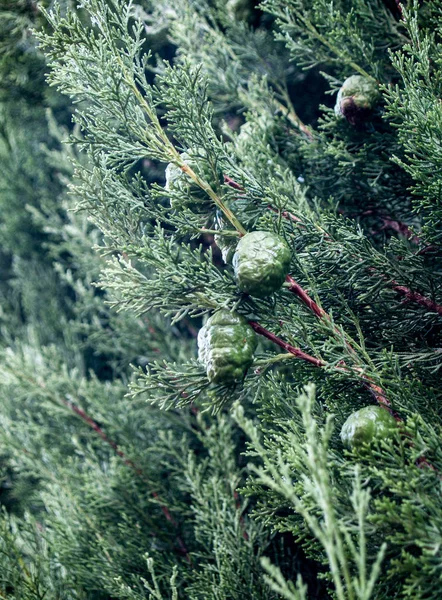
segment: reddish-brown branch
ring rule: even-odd
[[[249,536],[246,529],[245,524],[245,520],[243,515],[241,512],[240,518],[240,522],[243,528],[243,538],[247,541],[249,540]],[[235,490],[233,494],[237,510],[239,511],[241,507],[240,499],[237,490]]]
[[[265,337],[294,356],[319,368],[326,366],[324,362],[304,352],[299,348],[291,345],[274,334],[255,321],[249,321],[250,326],[254,329],[256,333]],[[355,372],[359,373],[364,384],[374,396],[378,403],[391,412],[390,403],[386,397],[382,389],[378,386],[367,376],[360,369],[356,367]],[[340,372],[352,373],[351,369],[342,361],[339,366]]]
[[[381,232],[387,229],[391,229],[406,238],[415,243],[419,243],[421,241],[419,237],[414,234],[408,225],[385,214],[375,209],[367,209],[358,213],[346,213],[343,209],[338,209],[338,213],[344,216],[352,219],[371,216],[378,217],[382,220],[383,224],[378,230],[372,231],[373,235],[377,235]]]
[[[288,220],[290,220],[297,223],[302,224],[302,222],[300,218],[287,211],[282,211],[281,213],[282,217]],[[277,208],[273,207],[270,205],[268,205],[267,208],[275,213],[279,213],[280,212]]]
[[[391,288],[399,294],[405,297],[406,301],[415,303],[421,305],[429,311],[442,315],[442,305],[441,305],[421,294],[410,289],[409,287],[401,285],[396,280],[389,280],[386,275],[382,275],[382,279],[386,281]],[[370,267],[368,270],[373,273],[378,273],[377,268]]]
[[[436,468],[424,457],[422,456],[416,460],[416,463],[419,468],[423,468],[425,467],[429,468],[434,471],[437,472]]]
[[[288,289],[298,297],[306,307],[310,310],[319,318],[323,318],[327,316],[327,314],[305,291],[289,274],[286,278],[286,281],[291,285]]]
[[[362,372],[361,368],[356,368],[356,371],[360,373],[365,386],[370,392],[373,396],[379,405],[386,409],[391,414],[393,415],[398,422],[402,421],[391,408],[391,404],[382,388],[373,382],[371,378]]]
[[[421,255],[429,253],[436,253],[440,255],[440,248],[434,245],[429,245],[422,248],[416,252],[416,255]]]
[[[258,323],[254,321],[249,321],[250,326],[254,329],[256,333],[265,337],[298,358],[307,362],[319,368],[324,367],[325,363],[318,359],[289,344],[266,329]],[[395,418],[398,423],[403,421],[392,409],[390,403],[381,387],[375,384],[368,376],[364,374],[359,367],[354,370],[359,373],[363,382],[366,387],[373,395],[377,402]],[[424,457],[420,457],[415,464],[420,468],[429,468],[436,472],[436,468]],[[346,372],[351,373],[351,371],[344,362],[340,362],[340,370]]]
[[[442,315],[442,305],[439,304],[420,293],[416,292],[405,286],[400,285],[397,281],[394,280],[389,283],[393,290],[406,297],[407,301],[421,305],[429,311]],[[289,275],[285,281],[295,284],[288,288],[294,293],[308,306],[319,316],[320,316],[317,311],[323,311],[312,299],[304,297],[303,291]],[[370,268],[371,272],[375,273],[379,272],[374,268]],[[294,215],[288,217],[282,212],[284,218],[290,218]],[[387,279],[385,275],[383,279]]]
[[[325,363],[305,353],[298,348],[292,346],[267,330],[258,323],[250,320],[249,323],[258,334],[262,335],[295,356],[317,367],[324,367]],[[391,404],[382,388],[376,384],[371,378],[364,373],[360,367],[356,367],[353,371],[359,373],[362,380],[366,388],[371,392],[377,403],[391,414],[399,423],[403,421],[401,417],[391,409]],[[289,276],[286,279],[291,285],[289,289],[299,297],[304,304],[319,318],[329,318],[329,315],[310,298],[306,292],[296,283],[294,279]],[[435,467],[424,457],[420,457],[415,464],[420,468],[427,467],[435,471]],[[351,373],[352,369],[348,367],[344,361],[340,362],[340,370],[346,372]],[[355,354],[356,354],[351,345],[346,342],[347,347]]]
[[[231,187],[238,190],[242,190],[243,192],[244,188],[241,185],[234,181],[233,179],[226,175],[224,175],[224,182]]]
[[[65,399],[62,399],[63,403],[71,409],[75,413],[95,431],[107,444],[113,448],[115,452],[123,461],[126,465],[131,467],[138,474],[136,475],[142,476],[142,471],[136,466],[134,462],[127,458],[125,454],[121,451],[116,443],[108,437],[105,433],[95,421],[82,409],[73,403]]]
[[[266,329],[261,325],[255,321],[249,321],[250,326],[254,329],[256,333],[265,337],[277,345],[296,357],[309,363],[317,367],[321,367],[326,366],[324,362],[312,356],[307,354],[300,349],[291,345],[280,338]]]
[[[392,219],[389,217],[382,217],[383,225],[379,231],[382,231],[386,229],[391,229],[404,237],[417,244],[421,241],[419,237],[415,235],[405,223]]]
[[[101,428],[85,411],[72,402],[62,398],[62,402],[76,414],[96,432],[102,440],[112,447],[116,454],[122,459],[124,463],[132,469],[138,476],[143,477],[143,471],[130,459],[119,448],[118,444],[107,436],[105,432]],[[161,510],[166,519],[176,528],[177,524],[171,515],[169,509],[159,501],[159,496],[157,492],[152,492],[153,497],[157,500]],[[192,564],[188,551],[183,541],[180,536],[176,537],[180,550],[184,555],[188,563]]]
[[[314,315],[320,319],[326,319],[331,320],[325,310],[320,307],[294,279],[289,274],[285,280],[291,285],[288,289],[298,297],[301,301]],[[383,390],[377,385],[367,376],[363,374],[361,368],[356,368],[357,372],[361,373],[361,377],[364,382],[364,384],[373,395],[377,402],[391,412],[390,405],[391,405]],[[357,357],[357,354],[353,347],[345,340],[345,344],[353,356]],[[342,368],[347,371],[352,371],[348,367],[345,362],[342,362]],[[335,327],[335,332],[340,336],[341,334],[339,330]]]
[[[416,303],[426,308],[428,311],[438,313],[436,314],[442,315],[442,306],[433,301],[419,293],[413,291],[408,287],[399,285],[397,281],[392,281],[391,284],[393,290],[404,296],[407,301]]]
[[[360,373],[362,379],[366,388],[371,392],[379,405],[393,415],[397,422],[402,422],[402,418],[392,410],[391,404],[382,388],[376,384],[370,377],[363,373],[361,368],[356,367],[356,372]],[[288,289],[296,295],[311,312],[321,319],[330,319],[329,315],[319,306],[291,276],[287,276],[286,281],[291,285]],[[397,282],[393,282],[395,285],[393,289],[404,295],[409,299],[419,303],[441,314],[442,314],[442,308],[433,302],[403,286],[398,286]],[[420,457],[416,462],[417,466],[420,468],[428,467],[435,471],[435,467],[424,457]],[[343,360],[340,367],[345,371],[352,372]],[[355,356],[356,353],[350,344],[346,342],[348,348]]]

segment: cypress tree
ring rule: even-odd
[[[352,600],[404,598],[438,599],[441,595],[441,387],[439,381],[442,306],[440,170],[442,1],[397,3],[378,0],[154,0],[84,0],[80,2],[0,1],[0,52],[1,341],[0,346],[0,597],[22,599],[279,599],[334,598]]]

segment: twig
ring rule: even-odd
[[[285,219],[290,220],[294,222],[296,222],[302,225],[302,222],[300,218],[287,211],[282,211],[281,214]],[[279,213],[280,211],[274,207],[273,208],[270,204],[266,207],[276,213]]]
[[[298,297],[301,301],[317,318],[326,320],[331,323],[331,319],[327,312],[319,306],[295,280],[289,275],[285,279],[290,285],[288,289]],[[371,378],[364,373],[360,367],[356,367],[355,370],[360,374],[365,386],[367,387],[378,403],[392,413],[390,408],[391,404],[388,400],[382,388],[375,384]],[[354,358],[358,359],[357,353],[349,342],[345,339],[345,344],[347,348],[352,354]],[[343,360],[341,364],[344,370],[352,371]],[[341,336],[341,332],[335,326],[334,329],[335,333]]]
[[[286,277],[286,281],[291,285],[287,288],[298,297],[303,303],[306,306],[319,318],[323,318],[328,317],[327,313],[319,306],[295,280],[289,275]]]
[[[243,515],[241,511],[240,518],[240,522],[243,528],[243,539],[247,541],[249,540],[249,536],[247,531],[246,529],[245,520]],[[240,499],[237,490],[234,490],[234,494],[233,495],[235,502],[237,510],[240,511],[241,507]]]
[[[249,321],[249,325],[254,329],[256,333],[265,337],[288,352],[292,354],[298,358],[303,360],[317,367],[324,367],[325,363],[319,359],[316,358],[302,351],[300,348],[294,347],[266,329],[256,321]]]
[[[293,107],[293,105],[289,108],[282,103],[275,99],[275,102],[279,109],[290,122],[307,136],[311,141],[313,138],[313,134],[310,128],[304,124],[298,116]]]
[[[266,329],[261,325],[254,321],[249,321],[250,326],[254,329],[256,333],[265,337],[297,358],[309,363],[316,367],[321,368],[325,367],[326,363],[304,352],[299,348],[291,345]],[[393,416],[397,417],[390,407],[391,405],[385,395],[384,391],[372,381],[370,377],[363,373],[362,369],[359,367],[353,370],[346,365],[344,361],[342,361],[336,369],[341,372],[348,373],[357,372],[361,377],[363,383],[373,395],[379,404],[390,412]]]
[[[135,464],[132,460],[128,459],[124,453],[119,448],[116,442],[110,439],[95,421],[82,409],[69,400],[62,398],[62,402],[81,418],[85,422],[109,445],[112,447],[117,455],[122,458],[124,463],[134,469],[138,476],[142,476],[143,472]]]
[[[442,316],[442,306],[433,301],[419,293],[413,291],[408,287],[400,285],[394,280],[389,283],[392,285],[392,289],[405,297],[407,301],[416,303],[424,307],[431,312],[434,312]]]
[[[421,255],[429,253],[437,253],[439,256],[440,254],[440,248],[434,245],[428,245],[416,252],[416,255]]]
[[[224,175],[224,182],[231,187],[238,190],[244,190],[244,188],[239,184],[233,180],[233,179],[226,175]]]

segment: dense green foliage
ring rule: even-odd
[[[15,599],[223,600],[332,598],[351,600],[404,598],[437,600],[441,595],[442,467],[440,385],[442,330],[440,141],[442,137],[442,0],[401,4],[378,0],[249,0],[98,0],[66,1],[0,0],[0,489],[0,597]],[[348,440],[350,425],[369,412],[377,417],[362,424],[362,445]],[[342,87],[349,78],[363,88]]]

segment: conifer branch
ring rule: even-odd
[[[226,175],[223,175],[225,184],[236,190],[240,191],[244,191],[244,188],[238,183],[230,177]],[[300,224],[302,225],[302,222],[300,218],[287,211],[282,211],[281,214],[284,218]],[[267,207],[271,211],[279,214],[279,210],[269,204]]]
[[[190,166],[183,162],[178,153],[175,160],[184,173],[190,177],[200,188],[206,192],[215,204],[223,213],[229,221],[235,228],[241,236],[247,233],[245,229],[231,210],[226,206],[222,200],[215,192],[210,185],[201,179]]]
[[[149,103],[139,90],[133,76],[128,72],[124,63],[118,53],[115,54],[119,63],[124,80],[131,89],[153,126],[155,131],[153,135],[148,131],[146,135],[157,139],[157,143],[171,156],[171,160],[180,167],[182,171],[200,187],[211,199],[240,234],[244,235],[246,231],[234,214],[216,193],[209,184],[200,177],[188,164],[184,162],[179,153],[165,132],[161,124],[156,111]]]
[[[254,329],[256,333],[265,337],[271,341],[296,357],[309,363],[316,367],[321,368],[326,366],[326,363],[304,352],[299,348],[293,346],[283,340],[271,332],[255,321],[249,321],[249,325]],[[358,367],[353,370],[359,374],[365,386],[372,394],[380,406],[389,412],[395,418],[398,423],[403,422],[402,418],[392,410],[391,405],[382,388],[373,382],[371,378],[365,374],[361,368]],[[436,472],[438,470],[423,456],[416,459],[416,465],[421,469],[427,467]],[[351,373],[352,371],[342,360],[339,366],[335,368],[337,371]]]
[[[265,60],[259,55],[259,61],[268,73],[270,83],[278,94],[284,100],[285,104],[273,96],[272,100],[277,109],[282,112],[289,121],[298,129],[304,133],[310,140],[313,136],[310,128],[305,125],[298,115],[288,92],[286,82],[283,84],[273,75],[272,71],[268,66]],[[241,61],[236,51],[229,45],[225,45],[225,38],[221,31],[214,27],[205,19],[203,30],[209,31],[216,41],[226,52],[230,57],[233,63],[240,64]],[[242,85],[240,88],[242,93],[246,94],[246,91]]]
[[[240,517],[240,521],[243,528],[243,538],[247,541],[249,540],[249,536],[247,532],[244,516],[241,511]],[[235,489],[233,493],[233,496],[237,510],[240,511],[241,506],[240,497],[238,491]],[[191,403],[190,409],[193,415],[197,418],[200,413],[198,407]],[[206,426],[206,431],[208,428]]]
[[[320,42],[339,58],[342,58],[342,52],[333,44],[326,38],[317,31],[317,30],[309,20],[303,17],[299,17],[303,21],[307,28],[319,42]],[[359,65],[352,60],[347,60],[348,64],[356,71],[361,75],[368,78],[376,81],[376,79],[372,76],[364,69]]]
[[[289,344],[254,321],[249,321],[250,326],[259,334],[271,341],[296,357],[309,363],[319,368],[325,367],[326,363],[304,352],[300,349]],[[359,374],[366,388],[371,392],[377,403],[391,414],[395,418],[398,423],[403,422],[402,418],[392,410],[391,405],[382,388],[375,383],[360,367],[357,367],[352,371],[357,373]],[[438,470],[423,456],[416,459],[416,464],[419,468],[423,468],[427,467],[436,472]],[[335,368],[337,371],[351,373],[351,370],[343,361]],[[309,303],[313,301],[306,295]]]
[[[108,444],[123,461],[128,466],[140,477],[144,479],[144,473],[132,460],[128,458],[115,441],[108,437],[106,433],[102,429],[86,412],[71,401],[64,398],[62,398],[62,403],[69,408],[86,423],[87,423],[92,430],[96,432],[103,441]],[[159,494],[153,490],[152,495],[158,502],[160,508],[167,521],[171,523],[176,529],[178,525],[170,513],[169,509],[159,499]],[[176,538],[181,552],[185,557],[186,561],[192,566],[192,562],[189,553],[181,537],[177,534]]]
[[[274,13],[280,20],[280,24],[290,25],[290,19],[293,19],[292,23],[297,21],[297,24],[301,24],[304,31],[309,33],[311,37],[328,50],[335,58],[344,62],[356,72],[363,76],[376,81],[374,77],[370,75],[367,71],[351,58],[344,48],[340,48],[321,33],[311,20],[306,15],[307,9],[303,5],[296,8],[291,9]]]
[[[371,377],[364,373],[360,367],[356,367],[354,370],[361,375],[364,384],[376,400],[378,404],[389,412],[395,418],[397,422],[403,422],[403,419],[392,410],[391,403],[388,399],[383,389],[373,381]],[[288,275],[286,280],[290,283],[290,289],[318,318],[323,319],[331,320],[329,316],[317,303],[313,301],[301,286],[295,282],[293,278]],[[415,462],[419,468],[429,467],[433,470],[437,470],[425,457],[421,457]],[[357,359],[357,354],[350,344],[346,341],[346,346]],[[351,371],[342,360],[341,367],[346,371]],[[400,288],[405,295],[412,292],[407,288]],[[335,332],[340,333],[335,327]]]
[[[295,294],[308,309],[317,317],[329,321],[331,324],[331,318],[307,293],[291,276],[287,276],[286,280],[290,285],[288,289]],[[360,367],[355,367],[354,371],[360,374],[363,381],[366,386],[373,395],[378,403],[389,410],[390,403],[386,397],[385,392],[370,379],[363,371]],[[352,355],[354,359],[359,362],[357,353],[349,342],[345,339],[345,345]],[[340,361],[340,365],[344,371],[351,371],[344,361]],[[333,328],[336,334],[340,337],[342,337],[342,335],[338,328],[334,327]]]
[[[287,276],[286,280],[290,285],[288,289],[298,297],[301,301],[317,318],[326,320],[331,323],[332,321],[327,312],[321,308],[291,276]],[[361,374],[361,376],[366,386],[379,404],[391,412],[392,412],[390,408],[391,404],[387,398],[382,388],[375,384],[370,377],[365,374],[360,367],[355,367],[355,371]],[[357,353],[349,342],[345,339],[345,345],[352,355],[355,360],[359,362],[359,359]],[[338,328],[333,327],[334,331],[340,339],[342,335]],[[344,370],[350,370],[345,363],[342,360],[341,364]]]
[[[117,455],[122,459],[124,463],[135,471],[138,476],[143,476],[142,470],[137,467],[134,462],[127,457],[119,448],[118,444],[108,437],[104,431],[101,428],[85,411],[69,400],[62,398],[63,404],[69,408],[94,430],[108,445],[112,447]]]
[[[264,328],[258,322],[250,321],[249,323],[256,332],[265,337],[297,357],[310,363],[318,367],[324,367],[325,363],[305,353],[301,350],[285,342]],[[287,289],[297,296],[300,300],[317,318],[326,320],[331,323],[332,321],[327,312],[319,306],[297,282],[288,274],[285,281],[289,284]],[[384,391],[377,385],[366,375],[365,375],[360,367],[353,369],[360,374],[366,386],[379,404],[391,412],[390,403],[386,396]],[[225,176],[225,182],[232,187],[239,190],[244,189],[230,177]],[[360,362],[357,353],[349,342],[345,339],[345,345],[357,362]],[[291,220],[300,221],[297,217],[285,211],[282,216]],[[340,361],[343,371],[352,371],[347,366],[344,361]],[[333,327],[334,332],[341,338],[342,334],[337,327]],[[277,212],[277,209],[269,205],[270,210]]]
[[[442,305],[439,304],[420,293],[400,284],[397,281],[393,280],[388,282],[392,289],[405,297],[407,301],[421,305],[429,311],[442,315]],[[302,302],[311,309],[317,317],[325,316],[325,312],[321,309],[289,275],[286,280],[290,285],[289,289],[300,298]],[[405,224],[395,221],[387,220],[390,226],[393,222],[395,231],[406,232],[411,236],[411,232]],[[235,189],[240,190],[245,190],[242,186],[229,177],[224,174],[224,180],[226,184]],[[287,211],[282,211],[281,216],[286,219],[303,225],[301,219]],[[279,213],[278,209],[268,204],[269,210]],[[369,268],[374,273],[379,271],[374,268]],[[329,239],[329,235],[325,232],[325,239]]]

